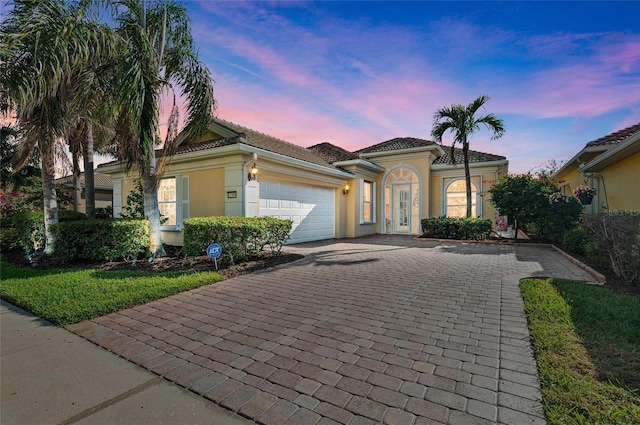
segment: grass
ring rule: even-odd
[[[523,279],[520,284],[525,303],[531,337],[540,376],[544,407],[549,425],[592,424],[640,424],[640,303],[636,297],[617,294],[607,289],[554,279]]]
[[[222,280],[221,276],[216,272],[182,273],[158,273],[124,270],[118,271],[74,270],[40,270],[16,267],[0,258],[0,297],[44,319],[61,326],[92,318],[168,296],[183,291]]]

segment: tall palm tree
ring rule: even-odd
[[[174,88],[180,88],[187,105],[187,115],[183,132],[186,137],[198,136],[207,130],[215,105],[212,81],[209,70],[199,59],[195,49],[186,8],[174,0],[154,1],[146,5],[144,0],[115,0],[118,32],[127,43],[127,47],[120,63],[119,82],[121,107],[118,120],[118,132],[116,139],[117,156],[129,170],[135,166],[140,174],[143,185],[145,216],[149,222],[151,254],[156,257],[165,255],[161,237],[157,190],[162,174],[164,161],[174,153],[179,119],[176,105]],[[174,101],[168,123],[167,135],[160,155],[156,155],[156,148],[159,144],[159,95],[172,92]]]
[[[85,66],[81,73],[70,79],[71,89],[76,95],[78,107],[74,109],[73,126],[67,135],[67,142],[73,161],[73,172],[74,192],[79,194],[81,190],[80,185],[80,176],[79,157],[83,157],[84,173],[85,213],[88,218],[95,218],[94,150],[100,151],[108,147],[115,134],[115,82],[116,62],[103,57],[103,62],[98,62]]]
[[[469,164],[469,138],[472,134],[480,129],[480,123],[493,133],[491,140],[499,139],[504,134],[505,130],[503,121],[492,114],[482,115],[476,118],[476,112],[491,98],[486,95],[481,95],[473,101],[467,106],[456,104],[440,109],[434,114],[433,123],[431,134],[435,141],[442,144],[443,135],[448,131],[452,131],[454,138],[451,148],[451,161],[455,165],[455,146],[457,144],[462,146],[465,175],[467,205],[466,216],[470,219],[472,212],[472,207],[471,184]]]
[[[113,35],[107,26],[87,20],[84,2],[75,3],[59,0],[13,0],[13,8],[5,21],[0,26],[0,112],[4,115],[14,114],[23,132],[19,151],[17,169],[26,163],[36,150],[40,156],[43,191],[45,232],[46,236],[45,253],[51,253],[53,238],[49,227],[58,221],[57,196],[54,181],[55,141],[64,138],[71,126],[70,113],[77,100],[69,89],[69,79],[88,63],[102,57],[104,53],[116,50]]]
[[[16,189],[28,184],[30,177],[38,176],[41,174],[37,162],[36,158],[32,158],[21,170],[16,170],[13,165],[17,147],[20,142],[20,130],[15,126],[5,124],[0,126],[0,188],[6,190],[7,188]]]

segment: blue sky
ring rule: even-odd
[[[202,60],[209,65],[214,78],[219,117],[306,147],[324,141],[354,150],[397,137],[409,136],[429,139],[434,111],[454,103],[467,104],[480,94],[492,96],[485,109],[504,119],[507,131],[502,139],[491,142],[489,133],[483,130],[471,139],[471,149],[504,155],[509,159],[511,172],[526,172],[552,159],[565,159],[574,155],[589,141],[640,121],[640,2],[287,2],[187,1],[193,32]]]

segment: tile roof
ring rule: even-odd
[[[94,172],[94,186],[97,188],[113,188],[113,182],[112,178],[108,175],[102,173]],[[73,176],[69,175],[58,179],[56,179],[56,183],[65,184],[71,184],[73,180]],[[82,188],[85,184],[84,179],[84,172],[82,172],[80,176],[80,182]]]
[[[469,162],[473,163],[506,160],[506,157],[502,156],[485,153],[472,150],[469,150]],[[447,146],[443,146],[444,154],[435,160],[432,164],[452,164],[451,157],[451,147]],[[458,148],[454,148],[454,158],[456,164],[462,164],[464,160],[463,155],[462,149]]]
[[[332,163],[351,160],[358,159],[359,156],[355,153],[346,150],[342,148],[327,142],[325,142],[306,148],[315,154],[319,156],[328,163]]]
[[[395,138],[369,147],[361,149],[355,152],[360,155],[365,154],[399,150],[437,145],[432,141],[410,137],[404,137],[402,138]]]
[[[622,142],[627,139],[634,134],[640,132],[640,123],[639,123],[626,128],[610,134],[589,142],[586,146],[607,146],[616,145]]]
[[[196,143],[179,145],[175,153],[177,155],[192,152],[202,151],[241,143],[292,158],[334,169],[339,169],[333,163],[367,157],[367,154],[432,146],[440,146],[435,142],[423,139],[411,137],[396,138],[365,148],[352,152],[327,142],[322,143],[306,148],[285,141],[219,118],[213,118],[214,122],[236,134],[232,136],[216,140],[207,140]],[[469,150],[471,162],[482,162],[504,160],[506,157]],[[443,146],[445,154],[435,160],[433,164],[450,164],[450,147]],[[462,150],[456,148],[455,153],[456,163],[463,163]],[[100,166],[105,166],[118,163],[114,161]],[[161,156],[161,149],[156,153]]]
[[[235,144],[241,143],[285,156],[330,168],[336,168],[320,156],[313,152],[305,148],[265,134],[250,129],[228,121],[216,117],[214,121],[218,124],[240,135],[212,141],[206,141],[194,144],[184,145],[178,147],[176,154],[191,152]],[[241,141],[240,137],[244,137],[244,141]]]

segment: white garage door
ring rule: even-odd
[[[288,243],[297,243],[334,238],[334,228],[335,212],[334,203],[334,189],[315,186],[269,181],[262,180],[260,186],[259,216],[271,216],[283,219],[289,219],[293,221],[291,238]]]

